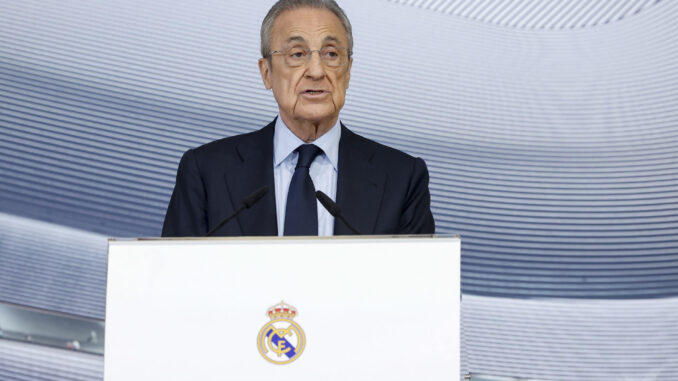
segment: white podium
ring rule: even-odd
[[[111,240],[109,244],[105,358],[105,380],[348,380],[446,380],[459,378],[460,238],[425,237],[285,238],[238,238]]]

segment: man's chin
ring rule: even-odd
[[[334,109],[330,110],[324,109],[326,110],[296,110],[295,119],[301,122],[311,123],[316,124],[321,124],[335,121],[338,116]]]

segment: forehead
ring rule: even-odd
[[[300,8],[282,12],[276,19],[272,27],[271,36],[271,43],[280,45],[286,43],[291,39],[298,40],[303,40],[309,43],[319,43],[328,39],[336,39],[342,44],[347,45],[347,40],[346,31],[337,16],[327,9],[305,8]]]

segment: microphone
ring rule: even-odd
[[[316,191],[316,197],[325,208],[332,216],[341,220],[353,233],[357,235],[361,235],[361,233],[359,232],[350,225],[343,216],[340,208],[331,198],[321,191]]]
[[[207,233],[205,237],[211,236],[218,230],[227,223],[238,215],[245,209],[249,209],[266,195],[269,190],[269,186],[263,186],[252,193],[242,200],[242,205],[231,215],[225,219],[218,225]]]

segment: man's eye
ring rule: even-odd
[[[306,52],[305,50],[301,49],[291,49],[288,53],[289,57],[294,59],[298,59],[305,58],[307,53]]]
[[[324,49],[322,52],[323,57],[331,59],[335,59],[339,57],[339,53],[337,49]]]

